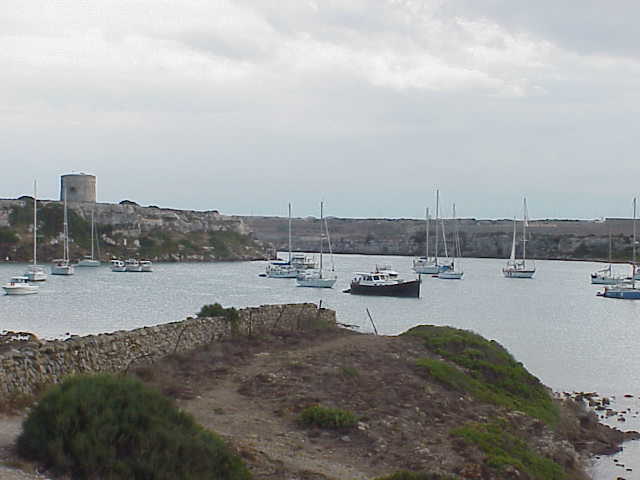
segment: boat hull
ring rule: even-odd
[[[75,266],[80,267],[99,267],[102,263],[98,260],[84,259],[80,261],[79,261],[77,265]]]
[[[601,296],[607,298],[619,299],[632,300],[640,300],[640,289],[626,288],[605,288],[603,292],[598,292],[597,296]]]
[[[6,295],[21,295],[36,294],[39,290],[39,286],[10,286],[4,285],[3,289]]]
[[[614,285],[621,282],[619,278],[607,277],[593,277],[592,275],[591,280],[591,284],[604,285]]]
[[[438,277],[439,279],[452,280],[458,280],[462,279],[463,275],[463,272],[446,271],[439,274],[438,273]]]
[[[74,273],[74,267],[71,265],[66,265],[58,266],[60,265],[55,265],[51,267],[51,274],[54,275],[61,275],[66,276],[73,275]]]
[[[359,295],[386,296],[401,297],[411,297],[416,298],[420,296],[420,280],[414,280],[394,284],[382,285],[362,285],[358,283],[352,282],[348,293]]]
[[[511,270],[504,270],[503,268],[503,274],[505,278],[527,278],[529,279],[533,277],[535,273],[535,270],[519,270],[515,271]]]
[[[47,273],[44,271],[28,271],[24,273],[24,276],[27,277],[30,282],[39,282],[46,281],[47,279]]]
[[[440,273],[440,269],[438,265],[430,266],[421,266],[415,265],[413,269],[415,273],[420,274],[432,275]]]
[[[336,279],[328,278],[320,278],[302,279],[298,278],[297,283],[299,287],[324,288],[332,288],[336,282]]]

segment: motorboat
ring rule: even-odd
[[[401,297],[419,297],[420,293],[420,286],[421,282],[419,278],[415,280],[405,281],[397,277],[392,276],[388,271],[376,271],[374,272],[357,272],[350,285],[349,289],[344,292],[349,293],[363,295],[388,296]]]
[[[141,269],[142,272],[152,272],[153,270],[152,262],[148,260],[141,260],[139,262]]]
[[[2,287],[6,294],[7,295],[19,295],[36,294],[39,290],[39,286],[29,283],[29,279],[24,276],[20,276],[16,277],[13,277],[8,283],[3,285]]]
[[[304,268],[299,273],[297,277],[297,284],[301,287],[324,288],[332,288],[337,280],[337,276],[333,273],[335,270],[332,266],[332,273],[325,273],[323,270],[323,243],[325,231],[326,228],[327,239],[333,265],[333,259],[329,237],[328,227],[326,224],[323,213],[323,201],[320,204],[320,230],[319,263],[319,268],[314,268],[310,269]]]
[[[124,261],[117,259],[113,259],[115,260],[111,260],[111,271],[114,272],[126,272],[126,266]]]
[[[514,216],[513,229],[513,236],[511,254],[506,266],[502,269],[503,275],[507,278],[532,278],[536,271],[535,264],[531,263],[527,264],[526,259],[526,243],[527,241],[526,230],[528,223],[528,215],[526,198],[523,199],[523,221],[522,244],[523,242],[522,256],[521,260],[516,259],[516,234],[517,222]]]
[[[143,271],[139,261],[135,259],[127,259],[125,263],[125,271],[128,272],[141,272]]]
[[[31,282],[37,282],[46,281],[48,276],[46,268],[40,265],[37,265],[37,233],[38,229],[37,216],[37,182],[34,180],[34,193],[33,230],[33,262],[24,273],[24,276]]]

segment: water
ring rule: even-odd
[[[375,264],[389,263],[406,278],[412,277],[410,257],[335,255],[339,281],[333,290],[298,288],[294,280],[259,278],[266,262],[187,264],[155,264],[153,273],[112,273],[108,267],[76,269],[76,275],[71,277],[50,276],[36,296],[0,296],[0,330],[24,330],[48,338],[113,331],[180,320],[197,312],[203,304],[219,302],[225,306],[245,307],[271,303],[318,302],[337,311],[339,322],[358,325],[363,332],[373,331],[365,310],[369,307],[380,334],[396,334],[416,325],[426,323],[471,329],[504,345],[534,374],[556,391],[597,391],[603,395],[621,398],[625,393],[640,394],[640,349],[637,344],[640,333],[640,302],[596,298],[597,286],[589,285],[589,273],[599,268],[601,264],[582,262],[538,261],[535,279],[504,279],[501,274],[503,259],[464,259],[465,278],[461,281],[424,278],[420,299],[351,296],[343,293],[354,271],[370,270]],[[0,264],[0,281],[21,273],[25,265]]]

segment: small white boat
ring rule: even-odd
[[[62,259],[53,260],[54,262],[51,268],[51,275],[73,275],[75,272],[74,266],[70,264],[68,260]]]
[[[415,273],[423,275],[437,275],[442,272],[447,271],[453,268],[453,262],[448,262],[439,258],[439,238],[438,233],[439,211],[439,190],[436,190],[436,206],[435,229],[435,257],[429,257],[429,244],[430,222],[429,208],[426,209],[425,227],[426,233],[425,244],[426,248],[424,257],[415,258],[413,262],[413,269]],[[447,257],[446,248],[446,241],[445,244],[445,257]]]
[[[37,183],[34,179],[34,194],[33,198],[34,203],[33,220],[33,262],[24,274],[30,282],[36,282],[46,281],[48,276],[47,271],[43,266],[37,265],[37,233],[38,229],[37,216]]]
[[[141,260],[139,263],[141,267],[141,271],[144,272],[151,272],[153,271],[152,262],[148,260]]]
[[[111,261],[111,271],[114,272],[126,272],[126,266],[124,261],[116,259],[112,260]]]
[[[30,282],[34,282],[45,281],[47,280],[47,271],[45,267],[39,265],[30,265],[24,275]]]
[[[9,283],[3,285],[2,287],[7,295],[19,295],[36,294],[39,290],[39,286],[30,284],[28,278],[23,276],[18,277],[13,277]]]
[[[462,279],[464,273],[459,260],[462,255],[457,223],[456,216],[456,211],[455,204],[453,204],[454,239],[454,255],[451,261],[450,267],[440,272],[437,276],[439,279],[450,280],[458,280]],[[445,253],[446,251],[446,237],[443,222],[442,226],[443,240],[445,244]]]
[[[333,262],[329,232],[323,214],[323,202],[320,203],[320,236],[319,259],[319,269],[306,269],[300,272],[297,277],[297,284],[301,287],[324,288],[332,288],[337,280],[337,275],[333,273],[330,274],[323,272],[323,245],[324,233],[325,227],[327,236],[330,254]],[[332,272],[335,270],[332,267]]]
[[[69,232],[68,223],[67,200],[67,193],[65,189],[64,194],[64,206],[63,229],[63,259],[53,260],[54,263],[51,268],[51,275],[62,275],[67,276],[75,274],[74,266],[70,264],[69,257]]]
[[[95,229],[94,212],[92,209],[91,218],[91,255],[83,257],[84,258],[77,263],[77,267],[98,267],[102,264],[100,261],[94,258],[95,254],[94,251],[95,239],[94,241],[95,234],[94,236]]]
[[[298,269],[294,267],[288,262],[272,262],[267,265],[266,272],[266,276],[270,278],[298,278]]]
[[[142,266],[141,266],[139,261],[135,259],[127,259],[125,263],[125,268],[126,272],[142,272]]]
[[[516,260],[516,227],[517,223],[514,217],[514,224],[512,246],[510,258],[505,266],[502,270],[503,274],[506,278],[532,278],[536,271],[535,264],[531,265],[527,265],[526,258],[526,245],[527,239],[526,232],[526,228],[528,224],[528,215],[526,198],[523,199],[523,233],[522,237],[523,249],[522,260]]]

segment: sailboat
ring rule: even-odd
[[[613,286],[606,286],[603,291],[597,293],[598,296],[621,299],[640,300],[640,288],[636,288],[636,276],[637,272],[636,257],[636,235],[637,205],[637,199],[633,198],[633,220],[632,263],[631,281],[622,281]]]
[[[288,261],[273,261],[268,264],[264,276],[271,278],[297,278],[299,272],[297,267],[292,264],[292,245],[291,222],[291,205],[289,202],[288,207]]]
[[[609,248],[608,259],[609,263],[608,266],[590,274],[591,284],[610,285],[614,285],[618,283],[624,279],[622,277],[613,273],[612,264],[612,238],[611,231],[609,228]]]
[[[507,262],[506,266],[502,269],[503,275],[507,278],[532,278],[536,271],[535,264],[531,264],[527,265],[526,260],[526,241],[527,243],[526,229],[528,225],[528,214],[526,198],[523,198],[523,230],[522,237],[523,249],[522,260],[516,260],[516,233],[517,222],[515,217],[514,217],[512,246],[510,258]]]
[[[47,281],[47,271],[44,267],[37,264],[37,183],[34,179],[34,198],[33,227],[33,262],[24,274],[24,275],[30,282],[41,281]]]
[[[425,221],[425,256],[423,257],[415,258],[413,262],[413,271],[419,274],[438,274],[440,270],[437,261],[436,257],[429,257],[429,248],[430,226],[430,217],[429,208],[426,208]]]
[[[333,263],[333,259],[329,235],[328,226],[324,218],[323,211],[323,201],[320,204],[320,237],[319,260],[319,269],[311,269],[301,272],[297,277],[297,285],[303,287],[328,288],[332,288],[337,280],[337,276],[333,273],[329,275],[323,272],[323,244],[324,230],[326,229],[327,238],[331,257]],[[332,272],[335,271],[332,264]]]
[[[458,227],[456,217],[455,203],[453,206],[454,239],[454,253],[450,268],[437,274],[439,279],[444,279],[457,280],[462,279],[464,273],[461,267],[459,259],[461,258],[461,250]],[[442,229],[444,242],[446,248],[446,237],[443,222]]]
[[[70,264],[69,257],[69,232],[68,223],[67,200],[67,193],[64,189],[64,206],[63,229],[63,259],[56,259],[51,269],[51,275],[74,275],[74,266]]]
[[[102,264],[99,260],[95,259],[94,247],[95,243],[94,237],[95,229],[95,224],[94,217],[95,207],[91,213],[91,256],[86,256],[78,262],[77,267],[98,267]]]

